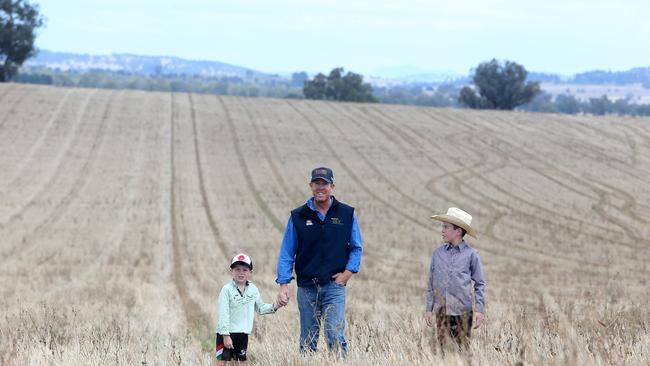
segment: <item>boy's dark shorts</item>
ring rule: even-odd
[[[233,349],[229,349],[224,347],[223,335],[217,333],[216,338],[216,360],[228,361],[235,360],[242,361],[246,361],[248,338],[248,334],[244,333],[230,333],[233,345]]]

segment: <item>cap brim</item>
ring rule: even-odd
[[[325,177],[313,177],[311,180],[311,182],[318,181],[316,180],[321,180],[325,181],[330,184],[333,183],[333,180]]]
[[[450,223],[462,228],[466,231],[467,234],[475,238],[477,238],[476,230],[469,226],[461,220],[455,217],[443,214],[441,215],[434,215],[430,217],[431,219],[444,222]]]
[[[230,267],[231,269],[235,266],[239,264],[242,265],[246,266],[250,269],[252,270],[252,265],[248,263],[241,261],[237,261],[233,263],[232,263]]]

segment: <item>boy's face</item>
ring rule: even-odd
[[[238,284],[245,284],[247,280],[248,281],[251,276],[252,272],[250,268],[248,266],[241,264],[237,264],[232,268],[231,269],[231,273],[234,281]]]
[[[442,226],[442,232],[441,230],[442,237],[444,242],[447,242],[452,243],[458,241],[462,236],[462,230],[459,228],[455,229],[453,224],[448,223],[443,221]]]

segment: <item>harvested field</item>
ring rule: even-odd
[[[249,349],[251,365],[347,364],[358,365],[479,364],[646,364],[650,356],[650,334],[647,310],[650,249],[650,118],[573,116],[247,98],[126,91],[54,88],[0,83],[0,346],[0,365],[118,365],[210,365],[218,292],[229,279],[228,259],[238,251],[247,251],[255,262],[254,279],[267,303],[276,299],[275,267],[283,230],[290,210],[307,200],[309,169],[324,163],[333,168],[337,182],[336,197],[356,207],[365,245],[361,271],[348,285],[347,324],[351,352],[345,363],[323,352],[305,359],[298,354],[298,320],[295,291],[288,307],[271,316],[258,317]],[[473,336],[471,361],[457,354],[444,357],[432,346],[433,332],[422,319],[430,251],[440,244],[440,226],[428,218],[450,206],[458,206],[473,214],[480,239],[467,241],[480,251],[488,283],[486,324]]]

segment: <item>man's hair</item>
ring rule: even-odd
[[[466,232],[466,230],[454,224],[452,224],[453,228],[456,229],[461,229],[462,231],[462,233],[461,238],[465,236]]]

